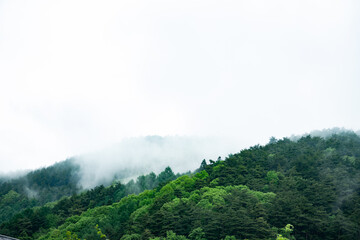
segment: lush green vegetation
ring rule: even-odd
[[[147,189],[151,189],[155,187],[163,185],[179,176],[174,174],[170,168],[168,167],[157,176],[153,173],[143,176],[138,177],[137,181],[131,181],[125,185],[115,181],[110,187],[99,186],[91,190],[83,192],[80,194],[75,194],[70,197],[65,197],[56,202],[48,203],[41,207],[28,208],[15,215],[11,220],[0,225],[1,233],[10,236],[16,236],[22,239],[31,239],[36,232],[40,231],[44,231],[49,228],[58,226],[64,223],[66,219],[74,215],[78,215],[87,210],[99,206],[110,205],[115,202],[130,194],[137,194]]]
[[[64,196],[68,196],[77,193],[80,189],[78,184],[79,178],[78,174],[79,168],[72,159],[68,159],[68,160],[55,164],[49,167],[29,172],[25,175],[17,178],[7,179],[0,179],[0,223],[11,218],[13,216],[20,211],[24,209],[45,204],[45,203],[57,200]]]
[[[211,161],[208,165],[204,160],[196,173],[176,177],[169,168],[158,176],[151,174],[139,177],[137,181],[126,185],[115,184],[107,188],[101,187],[40,207],[27,209],[0,226],[0,233],[14,236],[23,239],[150,239],[206,239],[210,240],[221,239],[312,239],[316,240],[331,239],[360,239],[360,137],[353,133],[342,133],[325,139],[317,137],[303,137],[297,141],[271,139],[270,143],[265,146],[256,146],[229,156],[224,160]]]

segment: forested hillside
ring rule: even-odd
[[[65,196],[70,196],[101,185],[108,186],[114,181],[126,182],[139,176],[151,172],[159,173],[168,166],[174,167],[178,170],[182,169],[186,171],[195,169],[198,165],[194,160],[198,159],[197,154],[207,144],[199,138],[171,137],[148,136],[146,137],[132,138],[124,140],[119,143],[108,148],[77,156],[55,164],[51,166],[27,172],[27,174],[12,176],[0,176],[0,224],[4,221],[9,219],[17,213],[24,209],[36,206],[42,206],[47,203],[58,200]],[[212,140],[210,145],[215,145]],[[215,151],[216,147],[211,149]]]
[[[246,239],[319,239],[360,239],[360,137],[354,133],[348,132],[324,138],[307,136],[293,142],[286,138],[279,140],[272,138],[266,146],[256,146],[228,156],[225,160],[220,159],[201,162],[199,170],[195,173],[176,177],[169,167],[159,177],[152,174],[140,177],[137,181],[126,185],[116,184],[106,188],[100,187],[44,206],[25,210],[0,226],[0,233],[24,239],[109,239],[113,240],[124,239]]]
[[[13,178],[4,178],[0,179],[0,223],[10,218],[15,214],[23,209],[35,206],[43,205],[45,203],[57,200],[64,196],[68,196],[77,193],[80,189],[78,184],[79,178],[78,174],[79,166],[74,163],[73,159],[68,159],[68,160],[58,163],[46,168],[42,168],[34,171],[31,171],[21,177]]]
[[[132,180],[124,185],[119,182],[114,182],[110,187],[99,186],[91,190],[85,191],[80,194],[75,194],[70,197],[64,197],[60,200],[56,202],[48,203],[41,207],[28,208],[15,215],[11,220],[0,225],[0,233],[11,236],[16,236],[22,239],[32,239],[33,235],[39,231],[43,231],[52,227],[58,226],[64,223],[66,219],[74,215],[80,214],[88,209],[99,206],[110,205],[115,202],[130,194],[137,194],[145,190],[154,188],[159,186],[163,186],[166,183],[179,177],[181,175],[175,175],[169,167],[158,175],[151,173],[147,175],[138,176],[137,181]]]

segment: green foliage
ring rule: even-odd
[[[105,239],[106,240],[107,239],[106,235],[102,233],[101,229],[99,227],[97,223],[95,227],[95,228],[97,232],[97,234],[100,238],[101,239]]]
[[[281,228],[282,234],[278,234],[276,240],[291,240],[295,239],[295,238],[291,236],[292,231],[293,233],[294,227],[294,226],[290,224],[287,224],[282,230]]]
[[[95,226],[98,223],[92,218],[80,218],[78,215],[89,209],[88,215],[99,213],[102,208],[90,209],[99,206],[109,205],[120,200],[127,195],[133,193],[138,193],[142,183],[141,180],[138,182],[134,182],[123,185],[119,183],[115,183],[109,187],[99,186],[79,194],[75,194],[70,197],[65,197],[55,203],[47,204],[41,208],[28,209],[19,213],[13,217],[7,222],[0,224],[0,233],[12,236],[25,238],[25,235],[30,238],[34,235],[44,235],[43,232],[59,226],[62,224],[63,228],[67,228],[70,232],[79,233],[84,227],[87,224]],[[174,178],[171,168],[166,168],[160,179],[153,173],[144,176],[140,176],[139,179],[146,179],[145,187],[153,186],[157,186]],[[16,207],[23,197],[12,189],[1,198],[0,204],[9,205],[14,207],[7,207],[12,210]],[[149,191],[141,194],[143,198],[140,205],[148,206],[148,204],[153,202],[154,192]],[[89,230],[89,235],[94,234],[93,230]],[[0,214],[8,209],[0,209]],[[57,233],[50,236],[56,239]],[[61,235],[65,237],[65,233]]]
[[[162,237],[150,238],[150,240],[188,240],[185,236],[179,235],[175,235],[177,234],[172,231],[168,231],[166,235],[166,237]]]
[[[78,236],[74,233],[69,232],[71,231],[67,231],[66,234],[66,239],[69,240],[80,240],[82,239],[78,238]]]
[[[270,170],[272,171],[268,171],[266,177],[266,179],[268,183],[277,185],[279,182],[279,173],[276,172],[276,171]]]
[[[280,234],[278,234],[276,240],[290,240],[288,238],[284,237]]]
[[[190,232],[189,237],[192,240],[206,240],[205,238],[205,234],[202,228],[200,227],[194,229]]]
[[[64,196],[72,195],[80,190],[78,186],[78,177],[77,173],[80,167],[74,163],[72,159],[67,160],[52,166],[32,171],[23,176],[12,179],[3,179],[0,183],[0,224],[4,221],[10,219],[19,212],[24,209],[43,205],[48,202],[57,200]]]
[[[142,240],[142,238],[140,234],[126,234],[122,236],[121,240]]]
[[[360,158],[360,139],[356,134],[333,135],[328,139],[306,136],[295,142],[288,139],[276,140],[265,146],[255,146],[232,155],[224,160],[212,161],[208,165],[204,160],[198,172],[178,177],[168,168],[158,176],[152,174],[139,177],[136,182],[132,181],[125,185],[116,185],[106,188],[101,186],[81,194],[62,199],[56,203],[37,208],[28,209],[0,226],[0,232],[25,239],[66,239],[68,231],[73,238],[92,239],[106,238],[113,239],[189,239],[193,240],[244,239],[254,239],[301,240],[360,239],[360,167],[358,159]],[[14,190],[1,200],[5,202],[15,202],[19,197],[19,193]],[[151,187],[155,189],[142,191]]]
[[[227,236],[223,239],[226,240],[236,240],[236,237],[234,236]]]

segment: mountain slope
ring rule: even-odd
[[[354,133],[346,132],[325,138],[306,136],[296,141],[292,141],[286,138],[281,140],[272,139],[270,143],[264,146],[255,146],[232,155],[223,160],[212,161],[208,164],[203,160],[198,173],[183,176],[163,186],[123,198],[118,202],[112,204],[100,206],[76,213],[52,228],[45,228],[38,224],[38,230],[32,232],[31,236],[21,235],[19,239],[75,239],[79,238],[100,239],[99,232],[111,239],[157,239],[161,238],[172,239],[275,239],[278,234],[291,238],[290,233],[298,239],[360,239],[360,137]],[[0,232],[7,234],[8,227],[19,228],[19,223],[25,223],[26,214],[14,221],[1,225]],[[55,206],[48,206],[50,212],[55,210]]]
[[[182,172],[195,169],[198,165],[196,160],[201,159],[206,156],[211,156],[215,154],[224,154],[228,148],[219,143],[219,139],[172,136],[163,137],[157,136],[149,136],[145,137],[133,138],[126,139],[115,145],[102,150],[74,157],[45,168],[31,171],[21,176],[9,178],[0,177],[0,223],[9,219],[17,213],[24,209],[36,206],[41,206],[49,202],[58,200],[63,197],[72,195],[88,189],[94,188],[101,185],[108,186],[115,180],[126,182],[139,176],[151,172],[158,174],[164,169],[169,166],[177,172]]]
[[[35,206],[43,205],[45,203],[57,200],[64,196],[68,196],[78,192],[80,189],[78,185],[79,178],[78,177],[79,165],[74,163],[73,159],[68,159],[68,160],[55,164],[49,167],[28,172],[26,175],[16,178],[8,179],[0,179],[0,223],[10,218],[23,209]]]
[[[0,224],[0,233],[11,236],[16,236],[22,239],[28,239],[34,237],[40,231],[44,231],[60,225],[64,223],[66,219],[74,215],[78,215],[91,208],[99,206],[110,205],[128,195],[141,192],[147,189],[152,189],[155,187],[161,186],[181,175],[175,175],[168,166],[165,170],[158,175],[151,173],[147,175],[139,176],[136,182],[133,180],[124,185],[119,182],[114,182],[110,187],[99,186],[93,189],[84,191],[80,194],[75,194],[70,197],[64,197],[59,201],[48,203],[41,207],[28,208],[20,212],[14,216],[8,221]]]

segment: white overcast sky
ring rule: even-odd
[[[206,136],[229,137],[242,144],[239,148],[266,142],[271,135],[279,138],[325,128],[342,127],[356,130],[360,129],[360,0],[301,0],[297,1],[285,0],[226,0],[100,1],[0,0],[0,172],[42,166],[115,143],[126,137],[153,135]]]

